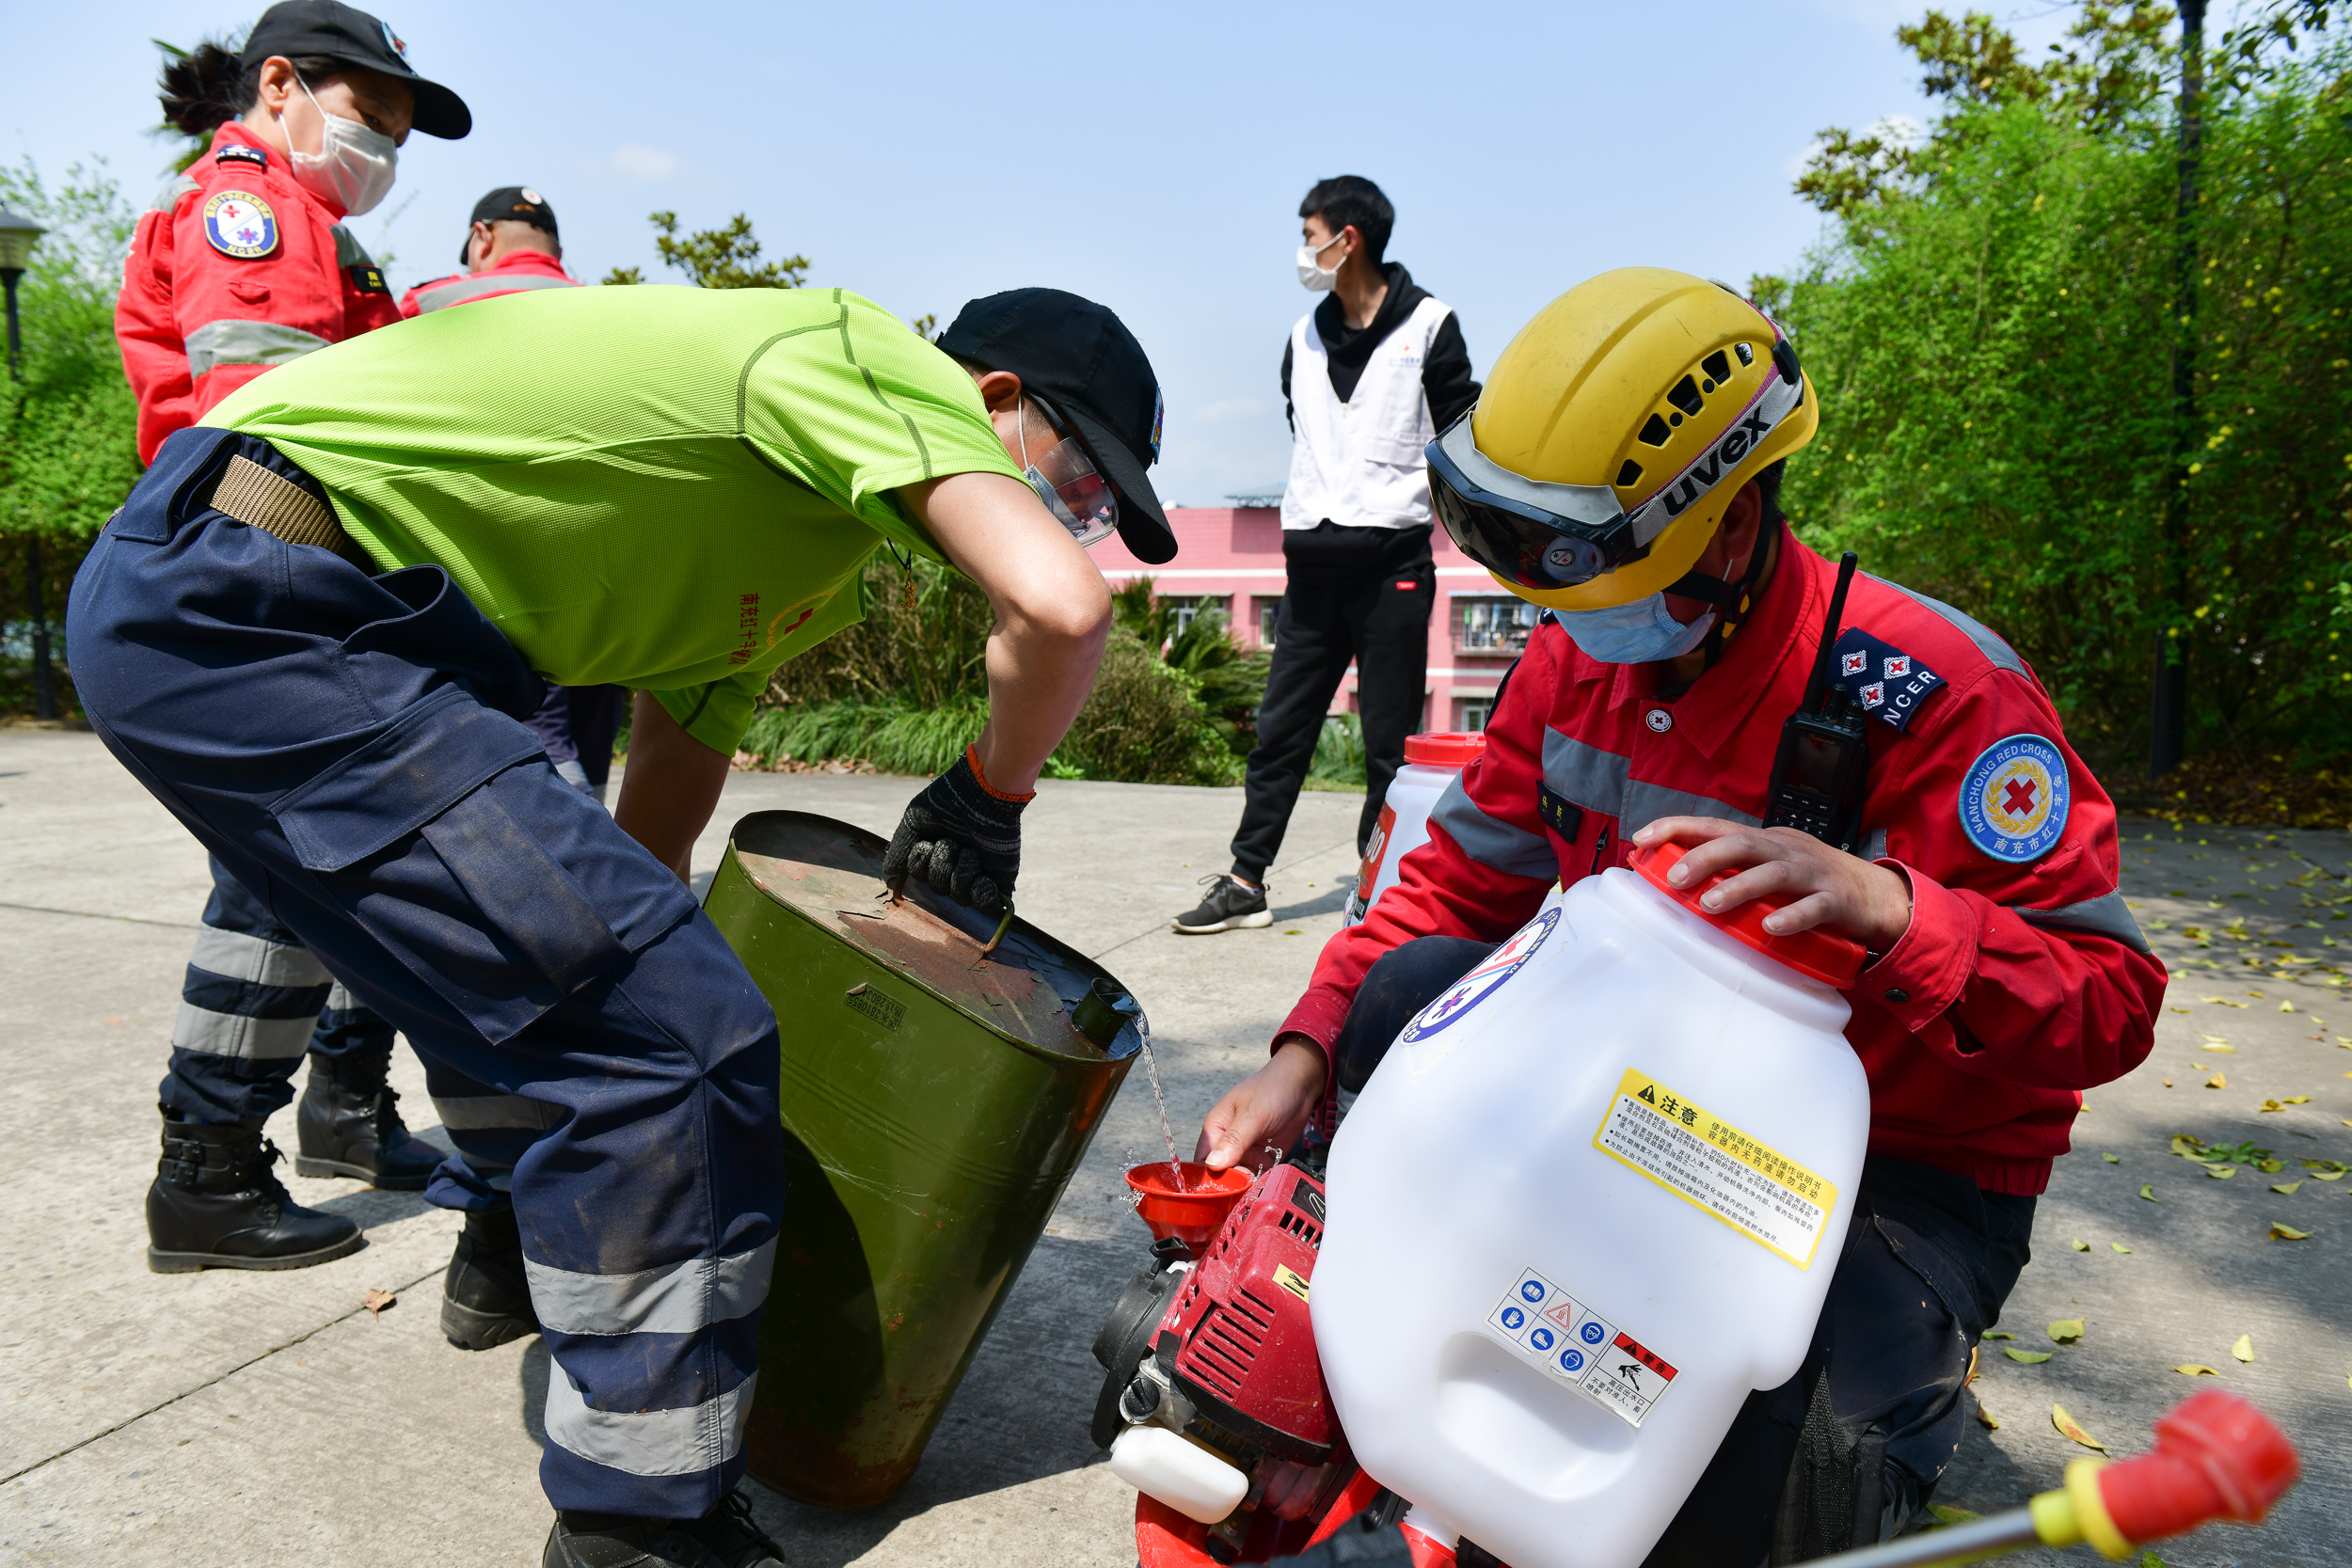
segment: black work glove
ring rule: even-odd
[[[1001,914],[1014,887],[1020,858],[1020,815],[1034,793],[1012,797],[991,788],[980,775],[975,748],[967,747],[964,756],[912,800],[884,855],[882,876],[895,890],[910,876],[929,884],[935,891],[993,916]]]

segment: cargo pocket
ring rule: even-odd
[[[685,885],[628,840],[600,809],[548,770],[517,767],[545,758],[533,734],[511,718],[484,708],[460,688],[447,687],[404,715],[383,735],[271,808],[295,856],[364,928],[493,1044],[510,1038],[567,996],[694,911]]]

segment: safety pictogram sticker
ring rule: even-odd
[[[1628,1069],[1594,1139],[1594,1148],[1708,1212],[1804,1270],[1809,1268],[1838,1195],[1836,1184],[1636,1070]]]
[[[1638,1428],[1677,1374],[1675,1367],[1569,1294],[1547,1275],[1530,1267],[1502,1293],[1484,1325],[1499,1340],[1550,1375]]]

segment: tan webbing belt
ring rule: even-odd
[[[341,526],[327,504],[292,481],[242,455],[232,456],[212,497],[211,505],[230,517],[271,533],[289,543],[327,548],[372,574],[378,568]]]

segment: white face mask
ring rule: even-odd
[[[324,112],[307,86],[296,81],[320,115],[323,124],[322,146],[318,152],[290,151],[293,173],[298,184],[319,198],[340,205],[348,215],[358,216],[375,208],[388,194],[395,180],[397,149],[393,139],[358,121]]]
[[[1302,244],[1296,254],[1297,276],[1302,286],[1311,293],[1330,292],[1335,286],[1339,268],[1323,269],[1318,261],[1322,254],[1341,243],[1343,234],[1334,237],[1320,247]]]
[[[1599,663],[1640,664],[1676,657],[1696,649],[1718,617],[1711,610],[1688,626],[1677,621],[1665,608],[1663,592],[1658,592],[1628,604],[1600,610],[1554,611],[1558,623],[1581,650]]]

